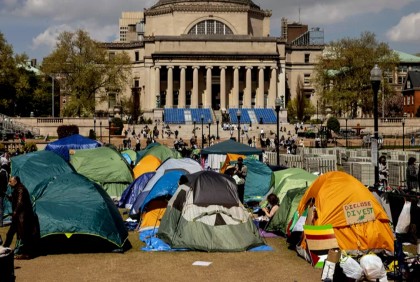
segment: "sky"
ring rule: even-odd
[[[253,0],[262,10],[272,10],[271,25],[271,35],[279,37],[281,29],[281,18],[285,17],[290,22],[300,22],[311,27],[318,27],[324,30],[325,43],[346,38],[358,38],[364,31],[374,32],[378,41],[388,43],[392,49],[411,54],[420,53],[420,0]],[[93,39],[103,42],[111,42],[118,39],[118,21],[123,11],[141,11],[155,4],[158,0],[0,0],[0,31],[13,49],[16,54],[26,53],[30,59],[36,58],[40,63],[45,56],[51,53],[55,46],[57,35],[64,31],[86,30]]]

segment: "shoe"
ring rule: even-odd
[[[21,255],[16,255],[15,254],[14,259],[19,260],[29,260],[30,258],[30,256],[26,254],[19,254]]]

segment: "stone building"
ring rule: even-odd
[[[253,109],[265,109],[273,111],[276,98],[280,99],[282,109],[295,95],[300,82],[306,96],[311,99],[316,99],[316,94],[311,82],[312,73],[317,56],[321,55],[324,46],[322,30],[309,28],[299,23],[288,23],[286,19],[282,19],[282,33],[280,37],[271,36],[270,29],[271,11],[262,9],[251,0],[162,0],[141,12],[123,12],[120,21],[120,41],[105,44],[110,56],[118,52],[128,52],[132,61],[132,82],[124,89],[108,91],[108,103],[98,103],[97,110],[112,112],[112,109],[119,106],[122,97],[131,97],[133,102],[132,114],[136,119],[141,111],[145,116],[156,120],[160,118],[165,109],[209,109],[212,120],[218,119],[223,112],[235,110],[239,108],[248,109],[250,117]],[[185,123],[192,122],[190,115],[185,113]],[[281,111],[281,118],[286,119],[286,111]]]

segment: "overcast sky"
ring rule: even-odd
[[[271,36],[280,36],[281,17],[286,17],[290,22],[299,21],[312,27],[319,27],[323,29],[326,43],[346,37],[356,38],[364,31],[370,31],[375,33],[379,41],[387,42],[392,49],[412,54],[420,52],[420,0],[253,0],[258,5],[263,9],[272,11],[271,26]],[[99,41],[110,42],[118,39],[118,21],[122,11],[141,11],[155,4],[158,0],[0,0],[0,31],[5,37],[8,43],[12,45],[15,53],[25,53],[31,58],[37,58],[39,62],[54,49],[56,36],[63,31],[73,31],[80,28],[88,31],[91,37]]]

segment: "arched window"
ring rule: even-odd
[[[193,28],[192,27],[188,33],[188,34],[193,35],[224,35],[233,34],[232,30],[222,22],[214,20],[205,20],[196,24]]]

